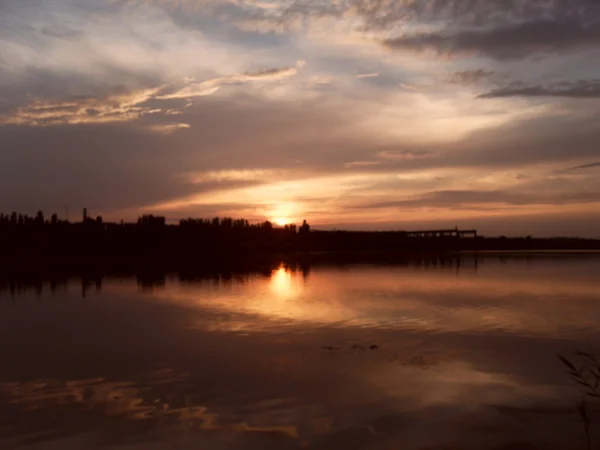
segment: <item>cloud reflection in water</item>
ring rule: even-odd
[[[229,277],[184,283],[171,276],[155,291],[138,290],[133,279],[105,279],[101,291],[82,299],[72,285],[60,292],[23,293],[19,298],[0,297],[0,352],[4,363],[0,387],[0,442],[15,447],[38,432],[37,449],[60,443],[82,433],[91,439],[70,448],[92,448],[100,437],[106,444],[170,445],[186,433],[186,444],[220,449],[277,448],[304,445],[310,448],[376,448],[401,444],[406,448],[502,448],[495,444],[522,441],[560,444],[578,437],[569,382],[554,356],[580,343],[584,334],[592,344],[600,342],[597,331],[600,314],[599,281],[595,276],[600,260],[590,258],[562,263],[558,260],[500,260],[488,257],[474,270],[355,265],[311,267],[310,276],[282,265],[267,276]]]

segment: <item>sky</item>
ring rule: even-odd
[[[132,220],[144,213],[160,214],[175,223],[179,218],[225,216],[298,223],[305,219],[315,227],[377,230],[443,227],[475,227],[484,235],[600,236],[600,4],[595,0],[49,0],[0,0],[0,211],[43,212],[79,220],[82,208],[107,220]]]

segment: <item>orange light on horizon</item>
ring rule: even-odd
[[[289,219],[282,217],[278,217],[273,219],[273,222],[279,226],[284,226],[290,223]]]

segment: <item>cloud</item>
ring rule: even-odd
[[[176,131],[190,128],[190,125],[186,123],[174,123],[172,124],[161,124],[151,125],[147,127],[150,131],[166,134],[170,134]]]
[[[378,159],[373,160],[353,161],[343,164],[346,169],[361,167],[383,166],[388,168],[388,170],[394,170],[389,167],[389,163],[392,162],[412,161],[417,160],[431,158],[435,156],[435,154],[429,151],[423,150],[380,150],[374,156]]]
[[[359,79],[364,78],[369,78],[378,77],[379,75],[378,71],[373,73],[356,74],[358,75],[354,76]]]
[[[590,163],[577,166],[566,169],[570,171],[573,170],[580,170],[598,167],[600,167],[600,162],[592,162],[594,163]]]
[[[391,201],[369,203],[358,205],[359,208],[375,209],[382,208],[405,208],[403,209],[432,207],[439,208],[468,208],[492,204],[517,205],[561,205],[573,203],[600,203],[600,192],[568,192],[547,194],[543,192],[525,193],[496,190],[441,190],[424,193],[411,198]]]
[[[345,169],[346,168],[367,167],[379,165],[383,163],[382,161],[354,161],[346,163],[344,165]]]
[[[398,86],[399,87],[406,91],[415,92],[420,92],[420,89],[416,86],[404,83],[399,83]]]
[[[159,100],[178,99],[184,99],[211,95],[217,91],[223,83],[222,79],[218,79],[208,80],[201,83],[193,83],[171,93],[159,95],[155,98]]]
[[[210,95],[217,91],[221,85],[262,81],[270,82],[283,80],[297,74],[300,66],[304,65],[304,61],[299,61],[297,66],[275,69],[270,69],[211,79],[200,83],[195,83],[190,79],[187,85],[179,89],[164,85],[109,95],[102,98],[87,97],[64,101],[46,101],[38,100],[28,105],[19,107],[12,111],[0,117],[0,125],[49,126],[53,125],[66,124],[74,125],[79,124],[122,122],[135,120],[149,114],[163,113],[161,108],[151,107],[146,104],[151,100],[160,100],[183,99]],[[148,128],[153,131],[164,132],[171,132],[177,129],[189,127],[188,124],[180,123],[178,124],[154,125]],[[180,115],[182,111],[175,108],[168,108],[163,114],[170,115]],[[160,94],[171,89],[170,93]]]
[[[344,22],[352,28],[371,33],[386,32],[406,28],[407,23],[410,27],[425,25],[427,29],[442,24],[451,29],[531,22],[546,20],[562,21],[567,20],[588,20],[599,17],[600,9],[594,0],[546,1],[450,0],[410,0],[388,1],[356,0],[347,1],[325,0],[297,0],[273,2],[268,9],[259,7],[260,3],[250,0],[235,0],[235,14],[231,12],[232,5],[223,6],[228,2],[223,1],[219,8],[221,16],[226,15],[242,29],[255,31],[284,33],[301,31],[315,26],[321,20],[329,28],[331,24],[328,19]]]
[[[254,170],[223,170],[184,174],[183,177],[193,183],[196,183],[230,181],[264,181],[275,178],[279,175],[279,172],[274,170],[266,170],[256,169]]]
[[[561,106],[557,109],[551,108],[518,118],[502,125],[482,128],[458,141],[438,145],[433,148],[422,147],[423,150],[434,150],[437,154],[436,158],[404,162],[403,164],[414,169],[428,167],[479,167],[483,168],[520,167],[563,163],[567,161],[581,161],[597,157],[598,153],[597,143],[600,138],[600,129],[597,125],[600,110],[591,106],[587,108]]]
[[[382,41],[385,47],[396,50],[407,50],[421,52],[431,51],[440,54],[445,54],[456,56],[481,55],[500,60],[518,59],[538,54],[546,54],[562,52],[570,50],[597,47],[600,43],[600,24],[596,23],[587,24],[571,19],[559,20],[536,20],[519,23],[507,24],[489,28],[416,33],[404,35]]]
[[[307,88],[316,88],[331,84],[332,80],[332,77],[328,76],[318,75],[315,75],[311,76],[306,84]]]
[[[574,82],[569,82],[565,81],[546,85],[526,85],[520,82],[512,83],[507,86],[495,89],[481,95],[477,98],[492,98],[515,97],[559,97],[582,98],[600,98],[600,79],[594,79],[592,80],[582,80]]]
[[[390,171],[389,164],[391,162],[398,162],[411,161],[425,159],[434,157],[436,155],[431,152],[423,150],[382,150],[375,153],[376,160],[366,160],[352,161],[344,164],[344,167],[349,169],[353,168],[362,167],[380,166],[385,165]]]
[[[224,77],[215,78],[198,83],[191,83],[184,87],[167,94],[163,94],[156,97],[158,99],[174,99],[189,98],[210,95],[217,91],[222,85],[244,83],[258,81],[270,82],[275,81],[280,81],[298,74],[298,68],[304,66],[304,61],[299,60],[296,67],[290,67],[271,69],[253,72],[248,72],[241,74]]]
[[[476,69],[474,70],[469,70],[459,71],[454,73],[447,78],[448,83],[453,84],[459,84],[466,85],[477,84],[489,80],[497,74],[493,71],[482,69]]]
[[[367,0],[356,0],[349,5],[363,21],[366,28],[370,30],[390,30],[399,24],[444,23],[452,27],[478,26],[495,24],[520,23],[548,19],[560,21],[568,19],[579,20],[589,20],[600,16],[600,8],[596,0],[544,1],[531,0],[519,1],[475,0],[427,0],[383,1],[375,2]],[[316,0],[312,3],[320,3]]]
[[[46,126],[64,124],[85,124],[119,122],[135,120],[145,115],[157,113],[161,111],[141,105],[154,97],[163,87],[156,87],[123,93],[110,95],[104,98],[84,98],[67,101],[51,102],[37,101],[27,106],[19,107],[15,111],[0,117],[0,125],[13,125]]]
[[[378,157],[386,160],[403,161],[407,161],[423,159],[430,158],[434,156],[434,154],[428,151],[420,150],[414,150],[392,151],[385,150],[377,153]]]

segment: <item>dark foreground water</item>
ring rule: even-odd
[[[580,397],[578,386],[571,381],[556,355],[581,349],[600,349],[600,257],[586,255],[578,257],[554,256],[464,258],[459,266],[316,265],[293,271],[283,265],[269,273],[182,280],[175,274],[153,285],[141,284],[134,278],[106,277],[96,287],[92,284],[83,297],[81,279],[70,279],[66,285],[6,283],[0,291],[0,448],[59,449],[115,448],[124,449],[468,449],[585,449],[585,434],[574,404]],[[600,432],[591,427],[592,448],[600,448]],[[592,400],[587,408],[592,421],[600,415]]]

